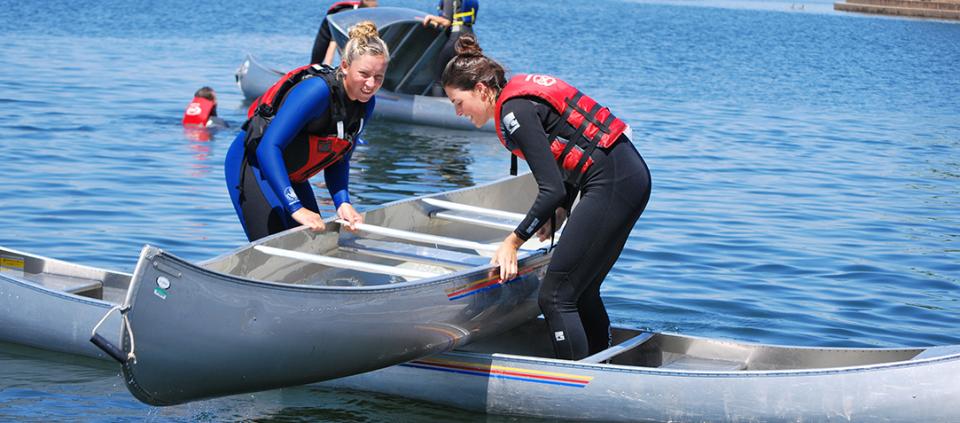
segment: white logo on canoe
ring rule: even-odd
[[[526,76],[526,81],[532,81],[537,84],[548,87],[553,85],[557,82],[556,78],[550,76],[544,75],[537,75],[531,74]]]

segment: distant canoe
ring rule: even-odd
[[[142,252],[123,306],[124,326],[121,345],[105,345],[123,365],[123,381],[139,400],[154,405],[170,405],[201,399],[310,383],[365,372],[449,350],[478,338],[503,332],[537,315],[537,292],[551,254],[535,240],[520,253],[520,277],[502,284],[497,270],[488,260],[504,237],[519,224],[538,189],[530,173],[479,186],[396,202],[368,210],[360,234],[352,234],[331,221],[329,232],[315,233],[302,227],[259,240],[197,266],[148,245]]]
[[[456,351],[444,353],[365,374],[324,382],[324,386],[365,390],[417,399],[484,413],[570,420],[592,420],[612,422],[661,421],[767,421],[960,422],[960,346],[882,349],[789,347],[746,343],[626,329],[614,329],[615,347],[579,361],[555,360],[544,321],[536,319],[501,336],[475,342]]]
[[[330,26],[333,37],[341,47],[345,45],[348,28],[359,21],[370,20],[376,24],[391,53],[391,59],[383,86],[377,94],[375,116],[387,120],[458,129],[477,129],[467,118],[457,116],[448,98],[444,96],[431,96],[433,81],[438,80],[436,58],[448,36],[442,31],[422,26],[422,17],[425,13],[410,9],[389,7],[352,9],[328,16],[325,23]],[[252,101],[264,93],[284,72],[265,66],[248,53],[235,74],[236,80],[246,99]],[[481,129],[493,132],[493,124],[489,122]]]

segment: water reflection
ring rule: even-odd
[[[374,205],[418,195],[474,185],[475,181],[469,167],[477,161],[470,149],[471,145],[477,141],[477,133],[466,131],[408,125],[390,122],[378,122],[371,125],[365,132],[366,145],[358,147],[353,156],[352,171],[357,176],[352,178],[351,191],[357,202],[366,205]]]

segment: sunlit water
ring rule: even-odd
[[[960,102],[960,24],[833,13],[830,2],[674,1],[543,2],[483,1],[477,31],[487,52],[516,72],[534,71],[559,75],[605,103],[633,126],[637,146],[653,170],[653,198],[602,291],[615,324],[758,342],[818,346],[897,346],[960,343]],[[211,2],[18,2],[0,0],[0,245],[80,263],[130,271],[143,244],[154,244],[193,261],[206,259],[245,243],[222,181],[222,160],[236,129],[226,130],[205,141],[187,138],[178,123],[195,88],[209,84],[219,91],[221,114],[236,127],[242,121],[242,98],[232,76],[247,50],[280,69],[306,62],[323,4]],[[324,420],[328,421],[503,420],[385,396],[301,387],[158,409],[141,404],[128,394],[112,364],[11,346],[0,347],[0,420]],[[493,135],[375,122],[355,156],[350,185],[356,204],[363,206],[490,181],[506,174],[509,160]],[[433,1],[407,0],[380,2],[428,10]],[[323,187],[316,188],[322,202],[330,203]]]

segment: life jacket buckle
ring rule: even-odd
[[[256,110],[256,114],[257,114],[263,117],[268,117],[272,116],[275,112],[274,108],[268,104],[259,104]]]

